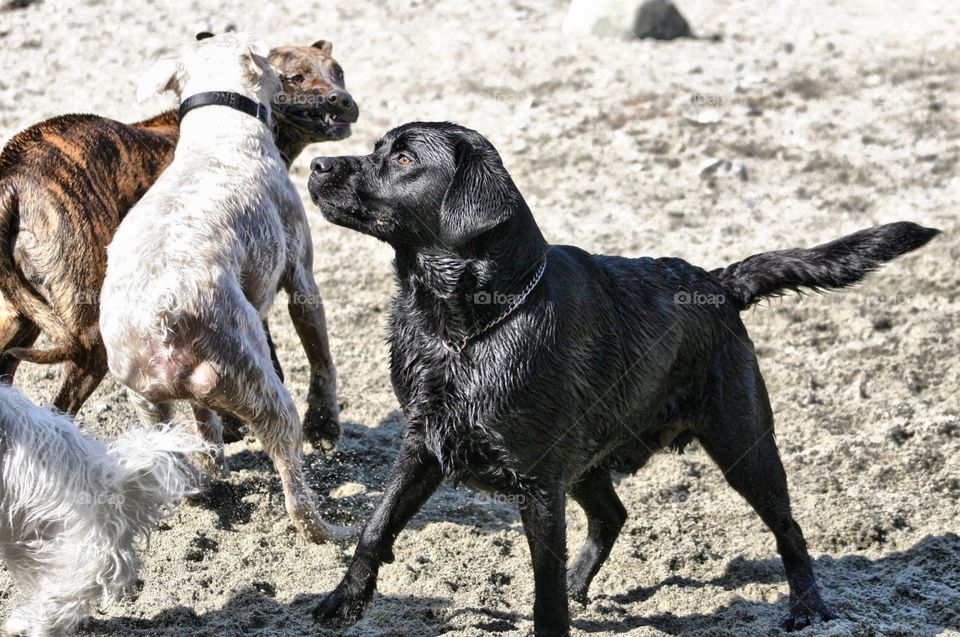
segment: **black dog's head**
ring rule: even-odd
[[[375,146],[373,153],[365,156],[317,157],[312,162],[309,189],[313,201],[330,222],[368,234],[391,244],[396,248],[417,251],[433,248],[456,251],[469,242],[517,217],[530,214],[494,147],[476,131],[448,123],[409,123],[389,131]]]

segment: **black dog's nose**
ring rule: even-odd
[[[339,105],[341,108],[348,109],[353,106],[353,101],[351,95],[344,90],[336,89],[327,95],[326,100],[332,105]]]
[[[312,171],[322,173],[328,173],[333,171],[334,166],[334,162],[333,158],[320,156],[322,157],[315,157],[311,162],[310,166]]]

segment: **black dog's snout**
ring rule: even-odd
[[[337,105],[344,109],[350,109],[353,105],[353,100],[351,95],[344,90],[337,89],[334,90],[326,96],[326,100],[332,105]]]
[[[333,171],[335,163],[334,159],[330,157],[324,157],[315,157],[311,162],[310,166],[312,171],[320,173],[328,173]]]

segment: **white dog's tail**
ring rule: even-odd
[[[191,465],[189,455],[209,452],[211,447],[200,439],[189,426],[134,429],[107,445],[83,434],[68,417],[35,405],[14,388],[0,385],[0,538],[4,543],[4,558],[25,599],[12,613],[5,626],[8,632],[38,634],[69,634],[96,605],[112,602],[134,585],[139,562],[136,549],[139,540],[147,540],[171,506],[185,495],[200,491],[202,474]]]
[[[116,484],[122,495],[121,508],[132,533],[145,538],[154,529],[170,507],[185,496],[200,492],[202,473],[189,463],[189,455],[212,452],[211,446],[202,440],[191,427],[165,425],[158,428],[137,428],[126,433],[107,445],[108,455],[116,461]]]

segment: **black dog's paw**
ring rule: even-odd
[[[370,600],[364,596],[358,598],[351,595],[347,586],[341,584],[321,601],[313,611],[313,618],[315,622],[324,623],[353,624],[361,618]]]
[[[819,605],[815,608],[804,605],[802,606],[796,606],[791,609],[790,616],[783,622],[783,628],[788,632],[798,631],[813,625],[827,622],[838,618],[836,615],[830,611],[826,605]]]
[[[568,582],[568,593],[569,599],[583,606],[587,606],[589,599],[588,601],[587,587],[578,584],[574,582]]]
[[[311,405],[306,412],[303,423],[304,435],[314,448],[328,454],[335,449],[341,434],[341,429],[338,418],[339,406],[336,413],[325,405]]]
[[[585,607],[588,602],[588,591],[590,584],[590,579],[588,575],[588,569],[585,568],[582,560],[578,558],[567,570],[567,589],[569,599]]]

